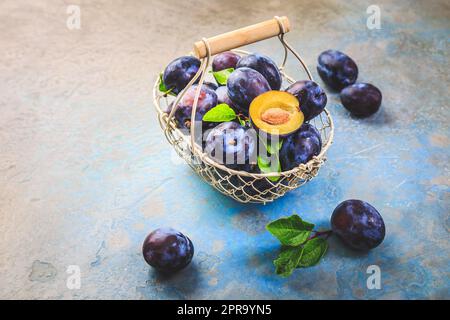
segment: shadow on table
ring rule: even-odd
[[[184,269],[178,272],[172,274],[168,274],[160,272],[151,268],[148,273],[148,279],[146,282],[146,287],[142,287],[140,290],[144,297],[150,299],[190,299],[199,288],[201,280],[199,269],[195,263],[191,263]]]

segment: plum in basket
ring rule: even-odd
[[[173,93],[177,94],[183,90],[186,86],[192,79],[198,71],[200,66],[200,60],[194,57],[190,56],[184,56],[176,59],[169,63],[165,69],[163,75],[163,80],[165,87],[169,90],[171,89]]]

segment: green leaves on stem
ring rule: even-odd
[[[301,258],[297,266],[299,268],[303,268],[312,266],[316,265],[325,254],[328,247],[328,244],[326,240],[322,238],[315,238],[308,241],[304,244]]]
[[[277,274],[283,277],[289,277],[296,268],[304,268],[313,266],[317,264],[327,251],[328,245],[327,240],[319,236],[329,235],[331,231],[321,232],[313,232],[314,224],[304,221],[297,215],[291,215],[293,216],[281,218],[270,223],[265,228],[278,239],[283,246],[278,257],[274,262]],[[312,236],[310,235],[316,233]]]
[[[265,228],[280,241],[282,245],[293,246],[297,246],[303,244],[307,240],[311,233],[314,227],[314,225],[304,221],[297,215],[292,215],[291,217],[281,218],[270,223]]]

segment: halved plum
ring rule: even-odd
[[[277,135],[281,137],[285,137],[293,133],[299,129],[303,123],[304,119],[304,114],[300,111],[298,98],[288,92],[272,90],[264,93],[255,98],[252,102],[249,109],[249,113],[251,121],[254,127],[270,136]]]

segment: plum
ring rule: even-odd
[[[278,68],[274,61],[268,57],[260,54],[250,54],[241,58],[238,63],[236,67],[237,68],[247,67],[255,70],[262,74],[269,84],[272,90],[278,90],[281,88],[282,78]]]
[[[192,79],[198,71],[200,66],[200,60],[194,57],[190,56],[184,56],[176,59],[169,63],[165,69],[163,75],[163,80],[164,84],[167,89],[172,89],[173,93],[177,94],[183,90],[186,86]]]
[[[323,52],[322,52],[318,58],[318,63],[317,70],[320,76],[325,83],[330,87],[336,90],[340,90],[347,86],[352,84],[356,81],[358,74],[358,68],[355,62],[347,55],[339,51],[335,50],[328,50]]]
[[[319,131],[312,125],[308,123],[304,123],[298,131],[290,135],[284,139],[282,146],[279,152],[279,156],[282,170],[285,171],[290,170],[296,167],[300,164],[305,163],[312,159],[313,156],[317,156],[320,152],[322,147],[322,140]]]
[[[203,85],[206,86],[212,90],[214,90],[214,91],[218,89],[218,87],[215,83],[209,82],[204,82]]]
[[[205,146],[205,153],[220,164],[223,164],[231,169],[249,171],[252,166],[256,163],[256,134],[253,130],[249,130],[243,127],[239,124],[235,122],[224,122],[221,123],[211,130],[207,136]]]
[[[383,240],[385,236],[385,225],[383,219],[378,211],[371,205],[365,201],[357,200],[346,200],[339,204],[335,209],[331,217],[331,224],[333,232],[341,238],[345,244],[356,250],[368,250],[377,247]]]
[[[217,95],[218,100],[218,104],[220,104],[224,103],[230,106],[231,107],[233,107],[234,103],[231,100],[228,95],[228,90],[226,86],[219,86],[215,91]]]
[[[144,241],[142,249],[143,255],[145,260],[149,265],[162,272],[169,273],[178,271],[186,267],[191,262],[194,252],[194,247],[191,240],[180,232],[170,228],[159,228],[149,234]]]
[[[358,117],[366,117],[371,115],[375,113],[379,110],[381,103],[382,99],[382,95],[380,90],[376,87],[371,84],[365,83],[356,83],[347,87],[342,90],[340,95],[341,101],[344,107],[348,110],[354,115]]]
[[[179,128],[190,129],[191,125],[191,116],[192,108],[194,101],[197,85],[194,85],[188,89],[178,105],[178,107],[174,114],[176,120]],[[198,101],[197,107],[196,118],[195,116],[196,121],[201,121],[205,113],[217,105],[217,97],[216,93],[207,86],[203,85],[201,89]],[[214,124],[205,122],[203,124],[203,129],[210,128]]]
[[[230,68],[231,68],[235,69],[238,62],[241,58],[238,54],[235,53],[230,51],[225,51],[227,52],[220,53],[215,56],[212,63],[212,70],[215,72]]]
[[[237,109],[245,115],[248,115],[249,107],[254,98],[265,92],[271,90],[270,86],[264,76],[254,69],[243,67],[232,72],[227,81],[228,94],[229,98],[233,101]]]
[[[304,80],[302,81],[298,81],[289,86],[285,91],[286,91],[296,96],[299,101],[300,105],[300,110],[304,113],[305,121],[309,121],[321,113],[324,109],[326,105],[327,101],[327,97],[324,91],[318,84],[313,81]]]

